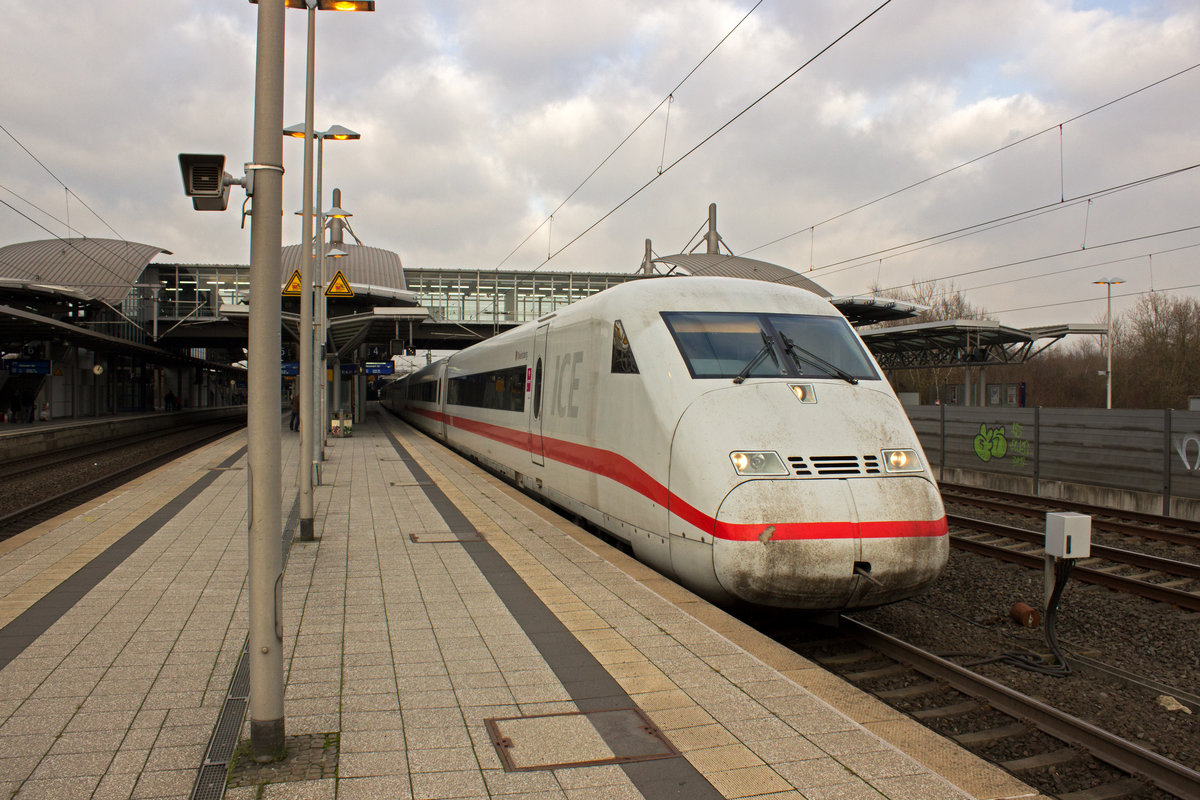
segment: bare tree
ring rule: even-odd
[[[933,280],[923,281],[914,280],[909,287],[898,292],[889,292],[890,296],[927,307],[915,318],[879,324],[878,328],[909,324],[960,319],[983,319],[987,317],[985,309],[971,304],[952,282],[944,283]],[[896,392],[917,392],[922,403],[944,402],[944,389],[952,379],[956,383],[961,382],[962,368],[932,368],[920,369],[895,370],[887,375]],[[883,294],[876,285],[871,291],[875,294]]]
[[[1194,298],[1152,293],[1143,297],[1133,309],[1119,319],[1120,325],[1114,325],[1113,341],[1114,351],[1114,406],[1141,408],[1187,408],[1188,396],[1200,393],[1200,303]]]

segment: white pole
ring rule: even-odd
[[[299,421],[300,453],[298,468],[299,500],[299,538],[303,541],[314,541],[313,478],[313,357],[313,259],[312,255],[313,199],[313,161],[315,37],[316,3],[310,1],[308,11],[305,132],[301,252],[301,306],[298,333],[300,342],[299,373],[296,383],[300,392],[300,417]]]
[[[1112,351],[1111,328],[1111,280],[1106,285],[1107,305],[1106,324],[1107,361],[1106,370],[1107,398],[1106,409],[1112,410]]]
[[[282,224],[282,141],[284,38],[284,0],[261,0],[258,15],[253,155],[254,191],[251,224],[251,299],[248,345],[248,478],[249,486],[248,563],[250,710],[251,753],[256,762],[272,762],[285,756],[283,695],[281,593],[282,588],[280,434],[280,291]]]
[[[317,410],[314,441],[317,445],[317,458],[324,462],[324,451],[329,426],[327,413],[326,366],[323,349],[327,336],[327,300],[324,294],[328,279],[326,273],[325,218],[323,210],[323,143],[326,136],[322,135],[318,140],[317,177],[318,263],[319,282],[316,291],[319,304],[317,308],[317,320],[314,331],[315,387],[317,395]]]

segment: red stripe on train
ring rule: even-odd
[[[532,454],[539,441],[545,458],[607,478],[627,487],[659,505],[670,508],[671,513],[702,531],[711,532],[716,538],[737,541],[757,540],[767,524],[743,524],[718,521],[684,501],[627,458],[606,450],[562,440],[538,436],[506,427],[420,408],[412,408],[412,412]],[[928,521],[804,522],[777,523],[770,540],[788,540],[904,538],[938,537],[948,534],[947,519],[943,518]]]

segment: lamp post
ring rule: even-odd
[[[1111,286],[1124,283],[1123,279],[1117,278],[1106,278],[1093,281],[1094,285],[1106,285],[1107,304],[1105,337],[1107,348],[1106,378],[1107,392],[1106,408],[1111,410],[1112,406],[1112,352],[1111,329]]]
[[[330,414],[328,408],[328,397],[327,376],[329,371],[327,360],[321,359],[321,398],[322,442],[328,437]],[[332,258],[334,259],[346,257],[350,254],[336,245],[332,245],[330,249],[324,249],[324,242],[322,242],[322,256],[321,265],[323,285],[327,286],[329,280],[325,268],[326,259]],[[324,341],[328,341],[328,316],[327,309],[328,299],[322,291],[320,310],[322,322],[325,327]],[[330,212],[341,212],[336,207]]]
[[[284,0],[288,8],[306,9],[308,13],[305,122],[303,136],[305,140],[303,188],[302,228],[301,269],[300,350],[298,382],[300,397],[299,524],[300,539],[307,542],[314,540],[313,485],[314,460],[313,357],[312,231],[313,223],[313,131],[315,63],[315,14],[317,10],[352,11],[374,11],[374,0]]]
[[[341,125],[332,125],[328,130],[311,133],[317,144],[316,173],[316,214],[310,209],[308,214],[314,214],[321,232],[316,238],[318,266],[312,290],[320,293],[320,305],[310,313],[312,333],[312,348],[309,355],[314,368],[311,377],[314,396],[314,413],[308,416],[301,414],[301,444],[303,449],[306,435],[321,451],[309,450],[309,460],[324,460],[324,446],[327,429],[327,420],[324,390],[325,374],[322,346],[325,340],[326,318],[326,305],[323,292],[326,285],[324,242],[324,226],[327,215],[322,211],[323,143],[326,139],[341,140],[358,140],[362,135]],[[293,125],[283,129],[284,135],[299,138],[307,137],[306,125]],[[312,246],[312,227],[305,225],[306,246]],[[302,332],[304,313],[302,296],[301,327]],[[300,359],[304,363],[304,349],[302,344]],[[302,210],[298,214],[304,215],[306,211]],[[319,486],[319,476],[315,479]],[[302,281],[305,274],[302,268]],[[307,432],[303,426],[309,426]]]
[[[258,10],[257,33],[253,165],[258,170],[251,219],[251,304],[248,344],[248,455],[250,496],[247,533],[249,620],[247,657],[250,681],[249,719],[252,756],[257,763],[277,760],[285,754],[282,659],[282,624],[277,604],[283,567],[279,539],[282,530],[279,415],[280,404],[279,347],[280,310],[279,297],[282,191],[282,144],[276,134],[283,114],[284,6],[277,2],[264,2]]]

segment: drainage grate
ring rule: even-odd
[[[206,764],[226,764],[232,756],[246,711],[248,703],[247,699],[237,699],[229,698],[224,705],[220,718],[212,736],[205,760]]]
[[[597,711],[486,719],[485,723],[494,746],[507,771],[526,771],[615,764],[675,757],[681,754],[639,708],[628,708]]]
[[[205,753],[204,762],[200,768],[189,800],[223,800],[229,763],[233,759],[238,736],[247,711],[250,687],[248,648],[248,636],[233,674],[223,707]],[[293,505],[281,535],[282,560],[286,566],[292,540],[291,532],[298,523],[298,501]]]
[[[238,663],[226,697],[233,699],[248,699],[250,692],[250,681],[248,652],[244,647],[242,655]]]
[[[219,800],[223,799],[226,783],[227,769],[225,764],[208,764],[201,768],[195,787],[191,796],[193,800]]]

